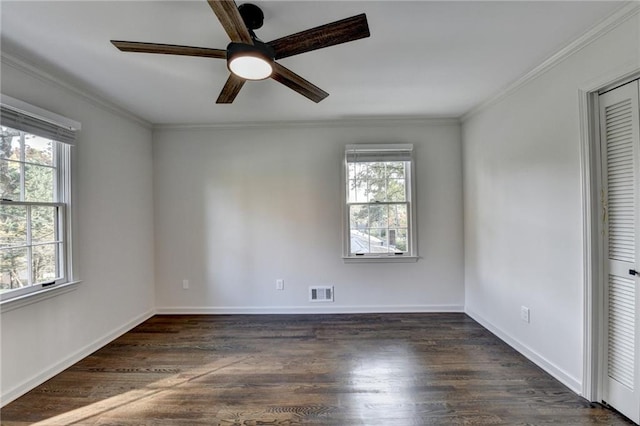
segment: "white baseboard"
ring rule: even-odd
[[[469,308],[465,308],[465,313],[506,343],[545,371],[565,385],[578,395],[582,394],[582,383],[576,378],[572,376],[562,369],[538,353],[487,320],[480,315]]]
[[[328,306],[330,304],[319,306],[288,306],[264,307],[250,306],[228,307],[160,307],[156,308],[156,314],[173,314],[177,315],[198,314],[223,315],[238,314],[343,314],[368,313],[425,313],[464,312],[464,306],[460,305],[374,305],[352,306]]]
[[[7,391],[3,389],[0,398],[1,404],[0,406],[4,406],[36,387],[58,374],[89,355],[122,335],[143,322],[155,315],[155,310],[150,310],[105,335],[70,355],[66,358],[37,374],[15,387]]]

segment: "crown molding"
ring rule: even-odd
[[[459,118],[449,117],[438,118],[409,116],[385,117],[371,117],[343,118],[302,121],[279,121],[245,122],[212,123],[174,124],[154,124],[153,130],[178,130],[211,129],[227,130],[240,129],[299,128],[355,127],[357,126],[380,127],[399,125],[418,125],[441,126],[459,126],[460,122]]]
[[[626,1],[624,5],[617,9],[579,37],[549,57],[539,65],[535,67],[515,81],[499,91],[491,97],[472,108],[459,118],[462,123],[493,105],[499,102],[529,82],[537,78],[541,75],[611,31],[629,19],[640,13],[640,2],[636,1]]]
[[[56,86],[63,89],[104,110],[136,123],[148,129],[152,129],[152,124],[147,121],[109,101],[87,91],[83,90],[68,82],[60,78],[38,68],[22,58],[5,52],[0,52],[0,60],[2,64],[6,65],[49,84]]]

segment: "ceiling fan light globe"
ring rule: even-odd
[[[254,38],[253,44],[249,44],[232,42],[227,46],[227,66],[230,72],[241,78],[248,80],[262,80],[270,77],[273,71],[274,53],[273,49],[266,44]]]
[[[273,68],[270,62],[261,57],[248,55],[243,55],[241,56],[235,56],[228,61],[229,70],[237,76],[247,80],[262,80],[270,77],[273,71]]]

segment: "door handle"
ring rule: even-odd
[[[630,269],[629,272],[630,275],[634,275],[635,276],[640,275],[640,273],[637,271],[633,269]]]

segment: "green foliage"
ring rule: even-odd
[[[55,278],[57,259],[56,228],[57,206],[32,206],[3,204],[0,208],[0,291],[23,287],[29,284],[29,273],[34,284]],[[0,190],[3,199],[14,201],[54,202],[54,181],[56,174],[53,165],[54,142],[45,140],[13,129],[2,127],[0,133]],[[29,223],[32,239],[27,242],[27,227]],[[32,247],[32,243],[52,243]],[[32,265],[26,265],[30,254]],[[20,183],[24,176],[24,184]]]
[[[407,213],[406,167],[404,162],[367,162],[365,163],[349,163],[348,168],[348,185],[350,209],[349,213],[351,234],[352,251],[372,252],[407,251]]]
[[[20,155],[19,148],[13,148],[14,140],[20,139],[20,132],[3,126],[0,130],[0,155],[3,159],[0,163],[0,194],[3,199],[14,199],[16,195],[19,196],[20,172],[19,167],[15,167],[18,163],[4,159],[18,160]]]

